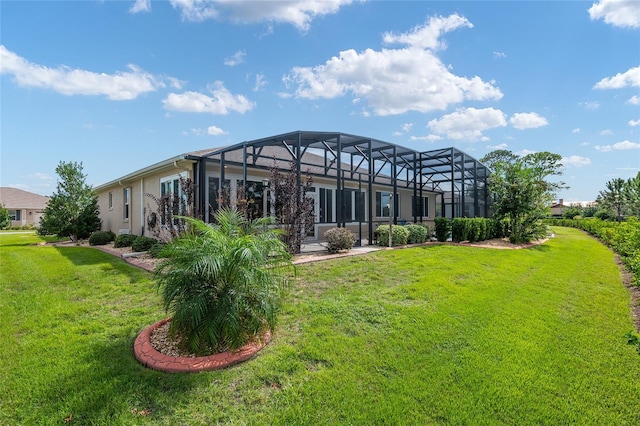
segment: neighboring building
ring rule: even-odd
[[[269,169],[275,165],[283,171],[289,170],[292,161],[298,171],[313,176],[313,189],[308,193],[315,201],[316,226],[309,233],[308,240],[318,240],[327,229],[338,226],[351,228],[360,242],[370,236],[378,225],[392,220],[396,223],[419,222],[432,223],[438,210],[448,217],[487,217],[487,200],[486,185],[488,169],[470,156],[453,148],[421,152],[371,138],[341,133],[296,131],[286,134],[240,143],[235,145],[181,154],[96,187],[103,229],[118,233],[149,234],[148,222],[157,205],[148,193],[156,197],[179,190],[179,177],[190,177],[196,183],[195,210],[197,216],[211,220],[211,212],[218,208],[219,188],[226,188],[232,201],[236,198],[237,190],[246,182],[247,191],[255,201],[260,215],[265,215],[263,204],[270,213]],[[390,194],[397,194],[393,209],[389,209]]]
[[[557,203],[553,203],[550,208],[551,209],[551,213],[550,213],[552,217],[563,217],[564,212],[571,207],[563,204],[564,199],[559,199]]]
[[[11,222],[11,226],[16,226],[33,225],[38,226],[44,210],[49,200],[49,197],[29,192],[14,188],[4,187],[0,187],[0,204],[9,211]]]

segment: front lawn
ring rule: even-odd
[[[72,247],[34,247],[35,235],[0,235],[0,424],[93,424],[634,424],[640,424],[640,357],[623,336],[633,329],[629,296],[610,251],[576,229],[555,228],[557,237],[538,247],[522,250],[495,250],[446,245],[387,251],[300,266],[273,341],[251,361],[222,371],[185,375],[164,374],[141,367],[133,357],[132,345],[138,331],[164,316],[151,276],[95,249]]]

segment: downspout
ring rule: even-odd
[[[141,178],[140,183],[140,204],[141,202],[140,211],[141,228],[141,232],[140,236],[145,234],[145,211],[146,209],[144,205],[144,178]]]

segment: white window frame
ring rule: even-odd
[[[131,210],[130,212],[131,194],[131,187],[126,187],[123,191],[123,218],[125,221],[129,221]]]
[[[377,210],[377,204],[376,207],[376,218],[390,218],[391,209],[387,206],[389,206],[389,198],[392,193],[391,191],[376,191],[376,205],[377,203],[378,194],[380,194],[380,201],[381,199],[380,207],[380,211]],[[397,211],[393,212],[396,217],[400,217],[400,198],[398,193],[396,193],[395,196],[394,206],[398,205]],[[383,197],[387,196],[387,201],[385,204],[383,201]],[[385,208],[387,208],[386,215],[385,214]]]

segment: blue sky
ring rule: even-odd
[[[55,166],[61,161],[82,161],[88,182],[97,185],[178,154],[298,130],[334,131],[368,136],[420,150],[454,146],[479,159],[494,149],[508,149],[518,154],[547,150],[562,155],[565,169],[562,179],[571,187],[557,195],[566,202],[593,200],[611,178],[635,176],[640,170],[640,1],[444,1],[213,1],[191,0],[151,1],[4,1],[0,1],[0,66],[1,184],[50,196],[56,185]]]

